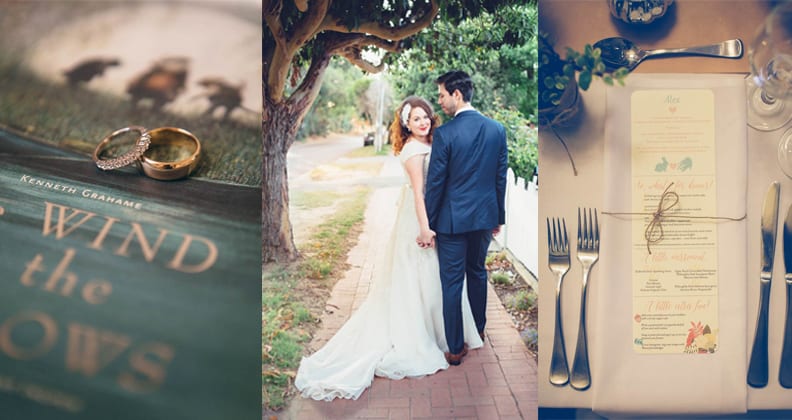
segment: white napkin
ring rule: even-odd
[[[719,347],[715,353],[706,355],[652,355],[635,353],[633,349],[631,258],[629,251],[632,224],[630,219],[603,216],[600,220],[602,230],[598,280],[592,283],[591,298],[598,304],[590,306],[593,326],[591,340],[593,410],[611,416],[647,415],[745,412],[747,396],[746,373],[746,281],[746,221],[718,223]],[[714,92],[718,216],[738,217],[745,214],[747,181],[746,110],[744,79],[742,75],[631,74],[627,79],[627,86],[608,88],[605,137],[605,195],[603,211],[620,212],[629,211],[631,200],[630,100],[632,92],[645,89],[710,89]]]

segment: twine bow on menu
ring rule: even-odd
[[[622,215],[643,216],[651,216],[652,218],[647,225],[644,232],[644,236],[648,253],[651,254],[651,245],[660,242],[664,237],[664,229],[662,223],[663,219],[671,218],[684,219],[723,220],[728,221],[740,221],[745,219],[747,215],[745,214],[738,218],[721,216],[704,216],[682,215],[666,214],[680,203],[680,198],[677,192],[670,190],[674,183],[672,181],[665,189],[661,195],[656,209],[653,213],[639,212],[613,212],[603,211],[602,214],[616,216]]]
[[[186,130],[173,127],[162,127],[150,131],[140,126],[129,126],[115,131],[103,139],[97,146],[93,154],[93,159],[99,169],[106,171],[117,169],[136,163],[141,171],[147,176],[159,180],[175,180],[189,176],[196,167],[200,157],[201,149],[200,141],[193,134]],[[117,157],[109,158],[102,158],[103,152],[114,139],[129,132],[137,132],[141,134],[133,147]],[[152,145],[159,147],[175,147],[186,151],[190,155],[183,159],[160,161],[155,159],[147,154]]]

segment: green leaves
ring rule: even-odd
[[[625,83],[624,80],[627,76],[629,74],[629,70],[623,67],[618,69],[612,73],[613,78],[618,81],[618,83],[623,87]]]
[[[580,72],[578,80],[578,84],[583,91],[584,89],[584,91],[588,89],[592,80],[592,72],[589,70],[584,70]]]
[[[539,71],[544,82],[539,97],[539,105],[540,109],[559,104],[558,100],[571,80],[576,80],[580,89],[587,90],[595,78],[601,78],[606,85],[613,86],[615,81],[624,86],[624,80],[629,72],[625,67],[609,73],[601,57],[601,50],[586,44],[581,52],[571,48],[567,47],[564,60],[560,58],[555,52],[545,36],[540,36],[540,48],[539,55],[541,64]],[[547,80],[551,80],[555,83],[549,84]]]
[[[536,40],[538,13],[535,4],[520,4],[515,1],[489,2],[500,5],[496,13],[481,12],[477,17],[460,21],[437,20],[428,28],[414,38],[413,47],[403,52],[388,69],[395,102],[408,95],[419,95],[434,103],[437,96],[437,88],[433,81],[447,70],[458,69],[471,73],[474,84],[473,106],[487,114],[495,108],[513,107],[519,110],[526,119],[536,122],[537,93],[539,84],[558,82],[554,79],[546,81],[535,77],[538,57]],[[513,5],[502,6],[508,2]]]
[[[568,78],[573,78],[576,70],[576,67],[571,63],[565,63],[563,67],[563,74]]]
[[[533,77],[539,67],[537,63],[548,58],[539,56],[536,41],[538,13],[535,4],[500,7],[496,14],[483,14],[477,18],[454,25],[448,22],[438,21],[420,38],[433,47],[435,54],[434,60],[421,61],[425,56],[420,52],[405,54],[399,62],[403,67],[390,70],[398,92],[395,97],[417,93],[433,102],[438,88],[431,82],[438,76],[449,69],[461,69],[470,73],[473,78],[475,87],[473,105],[483,113],[502,123],[506,129],[509,154],[509,167],[520,177],[530,180],[537,163],[537,134],[531,123],[536,122],[537,92],[548,92],[550,101],[558,101],[560,97],[555,89],[539,89],[540,85],[547,87],[566,85],[574,74],[554,74],[549,77]],[[429,83],[422,79],[422,75],[426,75]]]
[[[366,111],[363,107],[366,103],[365,93],[373,79],[363,77],[363,72],[341,57],[334,57],[325,72],[324,79],[320,91],[309,112],[304,119],[297,134],[299,139],[314,135],[324,135],[330,132],[345,132],[352,129],[352,122]]]
[[[531,180],[535,168],[536,168],[538,156],[537,141],[538,136],[537,129],[531,126],[528,121],[517,112],[513,110],[506,109],[502,109],[492,113],[491,117],[503,124],[506,131],[509,156],[509,167],[514,171],[515,175],[527,180]],[[548,92],[548,90],[543,90],[543,92]]]

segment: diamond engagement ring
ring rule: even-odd
[[[149,147],[151,142],[151,137],[148,131],[144,127],[138,126],[129,126],[115,131],[103,139],[97,146],[93,154],[93,160],[96,164],[98,168],[106,171],[121,168],[129,165],[138,161]],[[106,159],[100,158],[101,153],[108,144],[115,138],[125,133],[133,131],[139,132],[140,135],[133,148],[129,150],[117,157]]]

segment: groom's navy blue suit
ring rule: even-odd
[[[461,353],[464,343],[461,303],[463,283],[466,275],[469,300],[478,331],[483,332],[486,320],[487,276],[485,265],[486,254],[494,228],[505,223],[505,211],[504,206],[508,155],[505,131],[501,124],[480,114],[474,110],[466,110],[457,114],[454,119],[437,128],[433,135],[432,151],[427,175],[425,201],[430,228],[437,233],[436,242],[443,293],[443,310],[446,337],[450,353]]]

